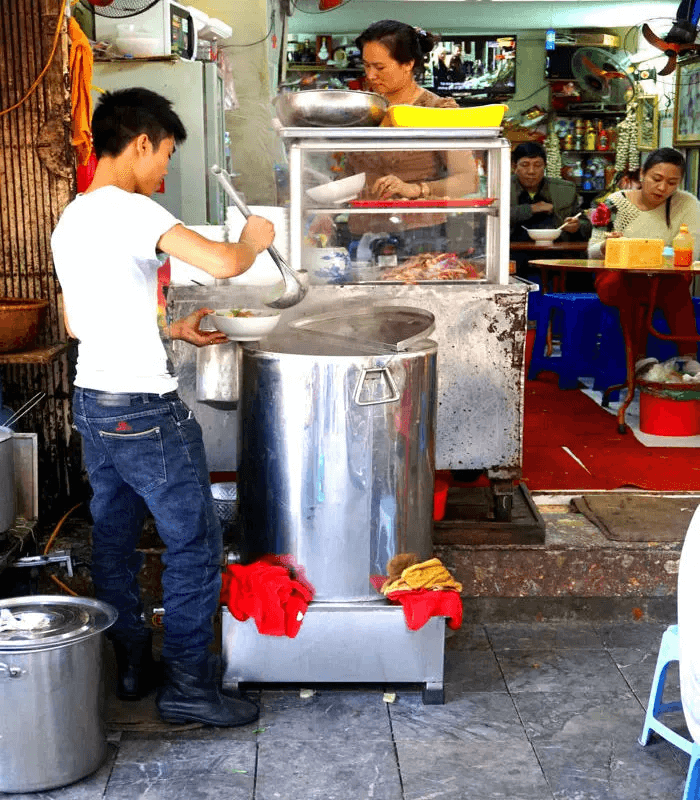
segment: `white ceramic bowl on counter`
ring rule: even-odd
[[[123,37],[116,38],[115,44],[120,53],[137,58],[161,55],[159,51],[159,39],[156,37],[145,36],[133,34]]]

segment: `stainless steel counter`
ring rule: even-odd
[[[431,336],[438,344],[438,406],[435,461],[437,469],[485,469],[493,480],[510,481],[520,477],[522,462],[522,432],[524,389],[524,359],[528,287],[515,281],[506,285],[462,282],[437,282],[414,285],[383,283],[313,286],[305,300],[298,306],[283,312],[280,326],[293,319],[343,307],[392,304],[426,309],[436,316],[436,330]],[[233,470],[237,468],[237,411],[233,405],[197,402],[195,394],[195,346],[175,341],[173,349],[181,396],[193,410],[203,429],[210,470]],[[203,304],[218,307],[228,302],[220,293],[234,291],[226,288],[171,287],[168,296],[169,313],[181,317]]]

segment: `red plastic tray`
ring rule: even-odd
[[[387,200],[350,200],[350,206],[358,208],[417,208],[440,207],[452,207],[456,208],[483,207],[488,206],[494,203],[495,198],[460,199],[441,198],[429,199],[411,200],[407,199]]]

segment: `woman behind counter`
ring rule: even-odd
[[[589,258],[604,258],[607,238],[617,236],[664,239],[669,247],[684,222],[695,239],[694,258],[697,259],[700,247],[700,202],[691,194],[679,189],[686,167],[684,156],[674,148],[661,148],[649,154],[644,163],[640,174],[641,188],[615,192],[607,198],[606,205],[615,210],[611,234],[601,227],[594,227],[588,248]],[[596,275],[595,288],[602,302],[619,309],[621,321],[633,334],[638,372],[649,366],[651,360],[644,358],[647,333],[642,327],[637,310],[649,298],[650,278],[644,275],[624,275],[620,272],[602,271]],[[656,304],[663,312],[672,335],[680,337],[697,337],[694,307],[689,290],[691,276],[674,274],[660,277]],[[686,371],[696,371],[697,342],[685,341],[678,343],[680,356],[686,363]],[[591,220],[596,224],[595,211]]]
[[[461,197],[477,190],[478,174],[471,151],[418,151],[356,152],[347,154],[347,173],[366,172],[366,183],[361,198],[366,199],[427,199],[433,197]],[[416,78],[424,72],[424,56],[431,51],[436,40],[431,34],[394,20],[383,20],[369,26],[355,41],[361,53],[369,89],[385,97],[390,105],[405,104],[425,107],[458,108],[453,98],[442,98],[419,85]],[[397,234],[403,255],[446,248],[445,216],[436,214],[404,214]],[[380,215],[351,215],[349,225],[355,238],[365,233],[386,231],[387,219]]]

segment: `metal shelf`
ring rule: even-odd
[[[561,149],[560,151],[561,155],[570,154],[595,155],[608,155],[615,156],[616,151],[612,149],[605,150]]]
[[[288,61],[286,68],[286,72],[317,72],[356,73],[363,73],[364,69],[360,67],[340,67],[333,65],[329,66],[322,64],[290,64]]]
[[[366,207],[358,208],[341,206],[327,207],[307,207],[304,213],[313,215],[322,214],[336,215],[341,214],[357,215],[378,214],[386,214],[399,216],[406,214],[423,214],[478,213],[496,215],[499,210],[499,206],[497,202],[489,206],[469,208],[465,207],[436,206],[415,208],[400,207],[380,208],[370,208]]]
[[[364,127],[363,127],[285,127],[278,132],[284,140],[307,140],[304,145],[305,149],[320,151],[329,150],[328,140],[344,139],[343,149],[363,150],[368,148],[368,139],[372,141],[371,150],[396,149],[396,140],[410,140],[411,146],[406,149],[417,150],[429,150],[439,148],[482,150],[488,148],[500,148],[501,127],[468,128]],[[479,139],[468,147],[464,142]]]

